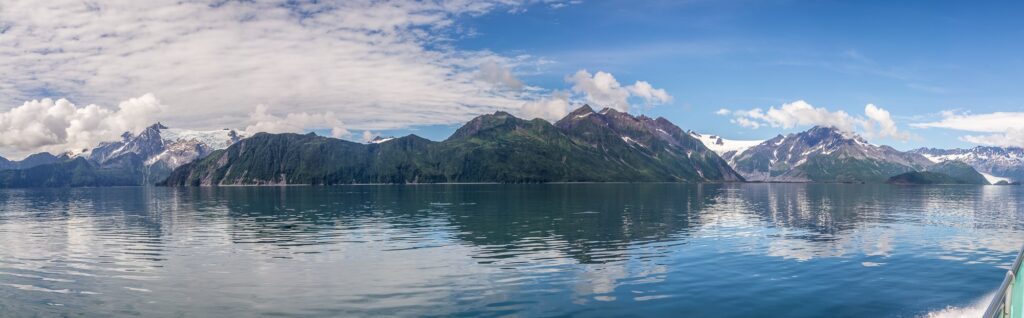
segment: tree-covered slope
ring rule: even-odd
[[[964,162],[956,161],[946,161],[930,166],[925,171],[917,171],[900,174],[891,178],[886,182],[894,184],[965,184],[986,185],[990,184],[985,177],[972,167]]]
[[[0,188],[51,187],[84,187],[107,186],[123,186],[138,185],[142,172],[137,169],[139,158],[135,157],[125,157],[123,166],[100,167],[83,158],[77,158],[73,160],[53,164],[41,165],[26,169],[0,171]]]
[[[984,176],[967,163],[959,161],[946,161],[930,166],[925,171],[941,173],[949,176],[961,182],[961,183],[970,184],[988,185],[990,184]]]
[[[901,174],[890,178],[886,183],[894,184],[913,185],[911,184],[922,185],[951,184],[968,184],[963,181],[950,176],[943,173],[927,171],[915,171]]]

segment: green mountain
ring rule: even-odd
[[[713,152],[666,120],[637,117],[607,109],[598,114],[585,105],[554,124],[540,119],[524,120],[503,112],[477,117],[459,129],[446,141],[434,142],[412,135],[371,144],[362,144],[312,135],[262,133],[240,141],[224,150],[216,151],[204,159],[178,167],[163,184],[175,186],[258,184],[428,183],[447,182],[490,182],[513,183],[558,182],[675,182],[742,181],[741,177]]]
[[[948,184],[967,184],[961,180],[960,180],[943,173],[926,171],[914,171],[897,175],[891,178],[886,182],[891,184],[912,185],[925,185]]]
[[[118,164],[101,167],[83,158],[78,158],[68,161],[52,164],[40,165],[26,169],[0,171],[0,188],[51,187],[84,187],[107,186],[126,186],[137,185],[141,172],[134,167],[141,167],[141,160],[136,156],[126,156],[119,159]]]
[[[897,184],[920,184],[924,185],[939,184],[965,184],[986,185],[990,184],[985,177],[968,164],[958,161],[946,161],[929,166],[926,170],[903,173],[890,178],[886,183]]]
[[[12,161],[2,157],[0,157],[0,170],[5,170],[26,169],[41,165],[57,163],[68,160],[68,157],[58,157],[46,152],[42,152],[40,153],[33,154],[19,161]]]
[[[945,161],[928,167],[925,171],[941,173],[949,176],[965,184],[971,184],[988,185],[990,184],[987,179],[970,165],[964,162],[958,161]]]

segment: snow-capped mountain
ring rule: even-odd
[[[47,153],[33,155],[19,162],[0,160],[0,187],[46,187],[123,186],[151,185],[164,180],[176,168],[207,156],[216,150],[226,148],[242,138],[235,130],[196,131],[180,129],[172,129],[157,123],[136,134],[124,133],[118,141],[104,142],[94,148],[70,151],[58,157]]]
[[[122,135],[122,140],[118,141],[101,143],[98,147],[78,155],[100,164],[105,163],[115,158],[128,154],[134,154],[144,159],[146,165],[161,164],[171,169],[205,156],[214,150],[226,148],[241,138],[236,131],[227,129],[219,130],[199,131],[169,128],[161,124],[157,123],[134,135],[127,132]]]
[[[725,157],[727,153],[735,152],[729,156],[734,156],[762,143],[764,140],[733,140],[725,139],[719,136],[707,134],[701,134],[696,132],[690,131],[689,134],[700,141],[708,148],[715,152],[719,155]]]
[[[924,156],[934,162],[942,162],[955,160],[964,162],[972,166],[988,178],[990,182],[994,183],[1002,179],[1009,179],[1013,181],[1019,181],[1024,180],[1024,148],[1012,147],[993,147],[980,146],[968,149],[946,149],[924,148],[917,149],[910,151]]]
[[[161,124],[157,123],[145,129],[138,134],[124,133],[119,141],[101,143],[95,148],[77,153],[72,156],[84,158],[102,167],[113,166],[134,166],[141,163],[142,167],[132,167],[142,170],[143,184],[151,184],[162,180],[174,169],[182,165],[204,157],[217,149],[224,149],[242,138],[236,131],[228,129],[204,131],[199,131],[169,128]]]
[[[241,139],[240,135],[235,131],[226,129],[220,130],[200,131],[177,129],[162,129],[160,131],[164,146],[163,151],[147,159],[146,164],[151,165],[161,163],[172,170],[179,166],[204,157],[214,150],[224,149]]]
[[[896,174],[923,169],[933,163],[920,154],[902,152],[890,147],[871,144],[858,135],[833,128],[816,126],[807,131],[784,136],[780,135],[741,152],[727,153],[724,157],[734,169],[750,181],[812,182],[881,182]]]

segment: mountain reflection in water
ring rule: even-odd
[[[903,187],[880,185],[772,184],[550,184],[546,185],[427,185],[389,186],[52,189],[0,190],[0,299],[0,312],[28,315],[252,316],[427,315],[618,316],[685,315],[814,317],[915,316],[945,307],[968,305],[995,288],[1024,238],[1020,187],[971,186]]]

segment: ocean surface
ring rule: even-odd
[[[914,317],[976,311],[999,284],[1024,239],[1024,191],[1022,187],[787,184],[552,184],[544,185],[445,185],[286,187],[34,189],[0,190],[0,316],[285,317],[390,316],[771,317]]]

